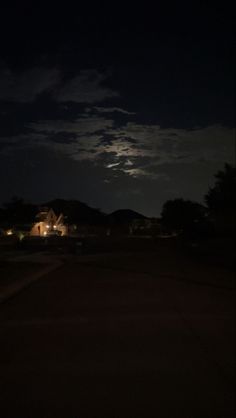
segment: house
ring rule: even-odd
[[[36,221],[33,226],[30,233],[31,236],[44,236],[59,235],[61,236],[68,235],[68,229],[67,225],[65,225],[64,221],[64,217],[62,213],[58,216],[55,213],[52,208],[51,208],[43,207],[45,208],[41,208],[40,212],[36,215]]]
[[[161,233],[162,229],[161,224],[161,220],[158,218],[141,218],[139,219],[134,219],[131,225],[130,229],[130,233],[134,235],[142,235],[159,236]]]

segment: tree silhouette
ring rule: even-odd
[[[169,200],[163,205],[163,209],[161,214],[162,218],[162,223],[165,228],[170,231],[183,232],[184,234],[193,232],[199,224],[205,222],[205,216],[206,210],[201,204],[189,200],[185,200],[181,198],[177,198],[179,199]]]
[[[220,236],[228,236],[234,237],[235,233],[236,223],[235,213],[236,209],[236,168],[228,164],[225,164],[224,169],[217,172],[215,176],[216,181],[214,186],[210,188],[208,192],[205,196],[205,201],[207,204],[210,218],[213,222],[216,233]]]
[[[224,170],[218,171],[215,176],[216,180],[215,185],[211,188],[210,188],[208,192],[205,196],[205,201],[208,207],[210,212],[217,214],[224,214],[228,212],[235,212],[236,208],[236,168],[228,164],[225,164]]]
[[[26,202],[21,198],[15,196],[8,202],[4,203],[3,208],[3,215],[6,221],[10,222],[11,225],[14,225],[24,223],[30,223],[34,221],[36,213],[37,213],[37,207],[34,205]]]

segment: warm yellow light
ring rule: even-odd
[[[9,235],[13,235],[13,231],[10,229],[6,231],[6,234]]]
[[[55,230],[56,229],[56,225],[53,225],[53,229]]]
[[[49,225],[46,225],[46,228],[49,229]]]
[[[24,235],[21,231],[18,235],[19,240],[22,241],[24,239]]]
[[[44,231],[43,234],[45,237],[47,235],[47,231]]]

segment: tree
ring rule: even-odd
[[[203,224],[205,221],[206,210],[205,207],[198,203],[189,200],[185,200],[181,198],[177,198],[179,199],[169,200],[163,205],[163,209],[161,214],[162,218],[162,223],[164,227],[169,231],[183,232],[186,235],[193,233],[197,228],[199,224]]]
[[[224,214],[230,212],[235,213],[236,207],[236,168],[226,163],[224,169],[219,171],[215,175],[215,180],[216,178],[215,185],[211,188],[210,188],[208,192],[205,196],[205,201],[208,207],[210,213],[217,214]]]
[[[4,203],[3,216],[6,221],[11,225],[30,223],[34,221],[36,213],[37,213],[37,208],[34,204],[27,203],[21,198],[15,196],[8,202]]]
[[[232,236],[233,237],[235,236],[236,222],[235,214],[236,208],[236,168],[228,164],[225,164],[224,169],[217,172],[215,176],[216,181],[214,186],[210,188],[208,192],[205,196],[205,200],[207,204],[208,208],[209,216],[212,221],[214,225],[215,230],[218,235]]]

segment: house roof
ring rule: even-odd
[[[36,215],[36,218],[38,222],[43,222],[48,220],[49,216],[50,215],[56,218],[56,216],[53,210],[53,209],[46,208],[42,208],[40,212]]]

